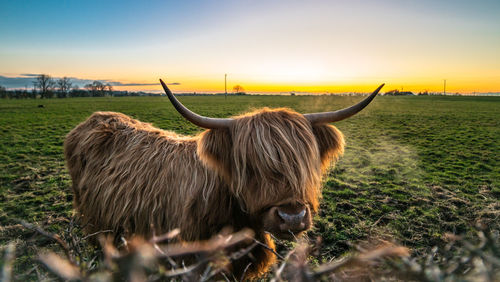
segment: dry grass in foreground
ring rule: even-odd
[[[40,250],[37,258],[47,272],[37,271],[37,279],[46,280],[57,276],[60,280],[83,281],[162,281],[166,280],[203,281],[219,280],[234,281],[244,280],[244,277],[233,277],[230,270],[231,262],[248,255],[255,246],[264,244],[254,239],[252,230],[243,230],[235,233],[223,232],[207,241],[178,243],[174,242],[179,233],[177,230],[146,240],[140,238],[122,239],[122,245],[118,248],[105,236],[106,231],[81,237],[74,234],[74,222],[60,235],[49,232],[36,225],[21,221],[20,225],[31,232],[58,245],[62,251],[58,253],[50,250]],[[321,246],[320,240],[311,243],[302,238],[284,255],[277,254],[279,261],[263,279],[274,281],[371,281],[375,280],[394,281],[402,280],[427,281],[498,281],[500,277],[500,246],[498,231],[478,231],[475,238],[467,239],[453,235],[447,235],[448,244],[444,249],[433,248],[432,252],[423,257],[412,257],[408,248],[386,241],[365,242],[356,246],[357,251],[345,257],[320,265],[314,262]],[[12,266],[15,259],[16,242],[12,242],[3,248],[1,281],[17,280],[21,277],[12,277]],[[88,253],[84,251],[93,237],[98,237],[102,252],[93,258],[85,257]]]

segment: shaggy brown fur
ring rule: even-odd
[[[321,178],[332,160],[342,154],[344,143],[342,134],[332,125],[311,125],[302,115],[287,109],[263,109],[233,118],[235,122],[231,128],[207,130],[195,137],[180,136],[172,132],[158,129],[147,123],[140,122],[120,113],[98,112],[79,125],[67,135],[64,146],[67,165],[73,181],[74,205],[79,213],[88,233],[111,228],[116,234],[152,236],[152,225],[158,235],[178,227],[181,231],[181,239],[189,241],[209,238],[228,225],[238,230],[247,226],[255,230],[257,239],[274,247],[273,241],[265,231],[274,233],[276,221],[268,212],[269,208],[284,205],[296,205],[307,206],[313,213],[317,211],[320,196]],[[256,259],[249,269],[249,278],[265,272],[275,259],[273,254],[263,248],[256,248],[252,254]],[[234,269],[237,275],[250,261],[235,262]]]

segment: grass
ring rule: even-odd
[[[325,180],[321,210],[309,235],[323,237],[323,247],[318,258],[319,262],[343,255],[350,249],[350,243],[373,237],[392,238],[422,255],[435,245],[442,246],[444,233],[470,234],[478,223],[498,231],[500,224],[500,99],[496,97],[379,97],[366,109],[355,117],[335,124],[346,135],[347,145],[345,154]],[[39,100],[0,100],[0,245],[6,245],[8,241],[16,240],[25,246],[17,250],[17,260],[14,268],[18,278],[32,266],[36,249],[29,241],[32,234],[19,228],[15,219],[41,223],[48,231],[57,232],[65,228],[72,213],[71,181],[65,168],[62,147],[65,134],[95,111],[117,111],[162,128],[184,134],[195,134],[202,131],[179,116],[165,97],[125,97],[121,98],[82,98]],[[180,97],[183,103],[198,113],[214,117],[225,117],[261,107],[288,107],[303,113],[336,109],[355,103],[360,97],[249,96],[221,97]]]

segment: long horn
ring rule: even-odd
[[[350,107],[344,109],[331,112],[327,112],[304,114],[304,116],[313,124],[317,124],[334,122],[342,120],[352,116],[359,112],[367,106],[374,98],[385,84],[381,84],[370,96],[366,98],[362,101],[357,104]]]
[[[234,119],[226,118],[215,118],[205,117],[197,114],[193,112],[180,103],[172,93],[165,83],[160,79],[162,85],[165,92],[173,105],[180,114],[189,121],[198,126],[208,129],[225,128],[229,127],[232,123]]]

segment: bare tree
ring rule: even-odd
[[[84,87],[91,93],[91,96],[96,97],[101,97],[105,96],[106,92],[106,89],[112,89],[110,85],[108,83],[108,85],[103,84],[101,81],[93,81],[93,83],[85,85]]]
[[[233,88],[233,92],[238,93],[244,93],[244,88],[240,85],[235,85]]]
[[[63,98],[67,97],[70,90],[72,86],[72,84],[69,78],[67,77],[62,77],[64,78],[60,78],[56,83],[58,88],[58,96],[59,98]]]
[[[91,83],[84,85],[84,88],[89,92],[89,96],[95,96],[97,91],[96,90],[93,84]]]
[[[7,98],[7,91],[5,87],[1,86],[0,87],[0,98]]]
[[[108,92],[108,96],[109,94],[111,97],[113,90],[113,88],[111,84],[107,83],[106,86]]]
[[[51,98],[53,95],[53,91],[55,83],[51,76],[46,74],[41,74],[36,77],[36,81],[34,83],[35,88],[37,88],[40,92],[41,98]]]

